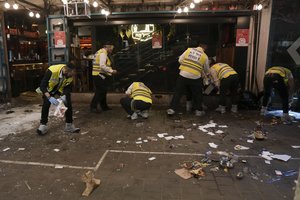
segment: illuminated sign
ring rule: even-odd
[[[153,33],[155,29],[154,24],[133,24],[132,26],[131,24],[132,37],[134,40],[145,41],[152,39],[152,33]]]

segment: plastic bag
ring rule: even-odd
[[[57,106],[56,107],[54,111],[54,114],[52,114],[56,117],[59,117],[60,118],[64,117],[65,113],[68,108],[66,107],[61,99],[56,99],[59,101],[59,105]]]

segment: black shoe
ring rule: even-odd
[[[108,111],[113,109],[109,107],[108,107],[102,108],[103,111]]]

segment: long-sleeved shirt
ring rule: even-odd
[[[49,95],[57,93],[58,92],[57,90],[62,83],[65,77],[63,76],[62,71],[60,72],[59,79],[60,79],[59,84],[57,84],[55,88],[51,91],[48,91],[48,84],[50,79],[52,75],[52,72],[48,69],[45,74],[42,80],[40,85],[40,89],[44,95],[47,92],[52,93]],[[72,91],[72,84],[69,84],[71,85],[66,86],[63,91],[64,94],[69,93]]]
[[[179,74],[184,77],[190,79],[197,79],[203,76],[203,74],[201,74],[198,76],[195,75],[185,71],[182,70],[181,69]],[[203,67],[205,75],[206,74],[209,72],[209,64],[208,59],[207,59]],[[185,56],[186,51],[179,57],[178,61],[181,65],[182,63],[182,62]]]
[[[220,81],[218,77],[217,71],[215,69],[211,68],[209,70],[210,78],[213,82],[215,86],[220,87]]]
[[[108,55],[107,54],[103,52],[104,53],[100,53],[100,60],[99,65],[101,69],[102,70],[106,72],[111,73],[113,72],[113,69],[111,67],[106,65],[107,59],[108,59]]]

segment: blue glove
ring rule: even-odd
[[[59,104],[59,102],[57,101],[58,100],[53,97],[51,97],[48,99],[50,103],[56,106],[60,105]]]

